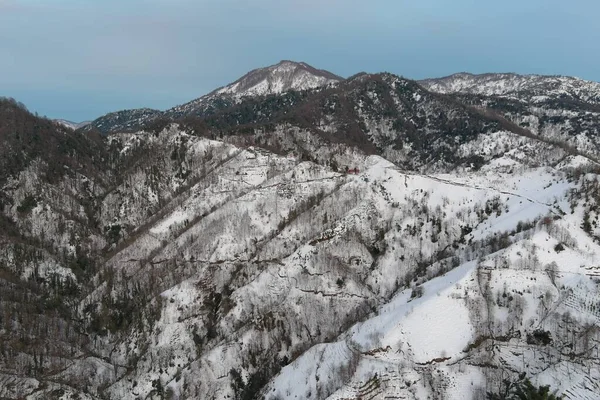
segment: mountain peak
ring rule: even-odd
[[[326,85],[343,80],[344,79],[328,71],[315,68],[303,62],[299,62],[288,60],[283,60],[278,63],[270,66],[256,69],[249,72],[234,82],[213,92],[216,94],[224,94],[231,95],[235,97],[256,96],[274,94],[278,94],[290,90],[304,90]]]

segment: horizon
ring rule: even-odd
[[[172,108],[186,103],[209,94],[214,91],[233,83],[246,74],[234,78],[226,84],[214,88],[205,93],[203,93],[194,98],[185,101],[181,103],[171,105],[165,108],[137,107],[133,108],[113,110],[106,113],[87,120],[74,121],[65,118],[57,117],[54,118],[44,115],[45,118],[56,120],[63,120],[72,123],[77,123],[91,122],[98,118],[111,113],[140,109],[151,109],[161,111],[166,111]],[[472,75],[501,74],[525,76],[536,76],[534,75],[553,77],[569,77],[586,80],[585,79],[568,75],[554,74],[541,75],[539,74],[524,74],[512,71],[506,72],[493,72],[473,73],[466,71],[461,71],[442,76],[417,79],[413,79],[409,77],[403,77],[417,82],[429,79],[441,79],[455,75],[464,74]],[[259,67],[253,69],[248,72],[258,69],[271,67],[285,61],[301,64],[302,63],[314,68],[322,70],[316,66],[307,63],[303,61],[287,60],[282,60],[278,63]],[[332,71],[324,70],[337,75],[344,80],[348,79],[354,75],[362,73],[375,74],[388,72],[389,71],[371,72],[360,71],[348,76],[342,76]],[[26,103],[25,105],[30,112],[37,112],[34,110],[30,110]],[[20,100],[15,98],[16,102]],[[399,74],[393,74],[395,75],[402,76]],[[598,81],[590,81],[594,83]]]
[[[166,1],[162,0],[120,2],[109,0],[100,4],[79,0],[59,0],[50,4],[37,0],[0,0],[0,52],[6,61],[0,65],[1,96],[11,97],[25,104],[31,111],[51,118],[80,122],[125,109],[148,108],[164,110],[199,97],[236,80],[251,70],[275,64],[284,59],[302,62],[346,78],[362,71],[370,73],[388,72],[416,80],[442,77],[458,73],[505,73],[572,76],[591,81],[600,81],[600,73],[595,66],[600,57],[594,52],[600,33],[594,26],[594,17],[600,10],[600,4],[585,0],[573,5],[557,1],[533,0],[526,4],[512,0],[499,4],[484,4],[463,0],[447,5],[441,0],[430,0],[422,4],[384,0],[368,4],[356,1],[331,0],[327,2],[262,0],[249,4],[236,0],[194,2],[187,0]]]

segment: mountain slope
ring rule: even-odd
[[[596,104],[600,103],[600,83],[582,80],[578,78],[561,76],[523,75],[509,73],[485,74],[477,75],[466,73],[460,73],[441,78],[421,80],[420,84],[432,91],[443,93],[465,93],[492,96],[512,97],[534,102],[539,102],[550,97],[555,98],[574,100]]]
[[[379,154],[405,168],[413,170],[428,170],[460,168],[479,168],[484,162],[509,150],[497,147],[484,153],[470,151],[470,143],[499,132],[508,132],[527,137],[533,134],[506,119],[464,103],[451,96],[429,92],[415,82],[390,74],[363,74],[330,87],[300,92],[288,92],[279,96],[246,99],[236,105],[200,119],[184,121],[198,135],[229,140],[239,145],[260,145],[283,154],[292,152],[306,159],[343,168],[348,165],[343,155],[349,145],[357,151],[369,154]]]
[[[587,332],[588,314],[573,311],[578,301],[596,296],[596,285],[562,278],[593,273],[596,246],[579,226],[585,212],[581,192],[584,181],[571,180],[567,159],[555,168],[528,166],[528,154],[548,152],[548,143],[529,141],[508,132],[470,142],[480,153],[495,142],[512,150],[465,176],[450,174],[425,175],[401,170],[381,157],[346,153],[361,174],[350,175],[292,157],[279,156],[257,148],[242,148],[185,134],[175,124],[153,136],[142,132],[108,137],[114,166],[121,173],[120,183],[103,191],[96,217],[108,244],[91,279],[77,283],[79,303],[68,311],[77,329],[93,340],[80,339],[76,352],[41,347],[33,354],[21,349],[24,367],[4,375],[21,396],[48,397],[57,390],[100,398],[174,397],[185,398],[224,398],[287,397],[348,398],[397,396],[459,398],[500,385],[498,368],[510,375],[525,370],[540,380],[565,377],[567,367],[578,377],[586,376],[581,369],[595,366],[594,346],[578,348],[580,367],[573,364],[563,346],[572,343],[573,332]],[[553,346],[528,343],[528,337],[561,322],[569,314],[569,329],[552,331]],[[507,335],[515,339],[493,359],[484,350],[486,340],[502,344]],[[563,378],[565,389],[583,398],[591,386]],[[557,290],[543,274],[555,260]],[[549,354],[534,364],[527,354],[537,351]],[[568,250],[558,258],[550,256],[559,242]],[[529,368],[510,355],[515,352],[527,355]],[[534,317],[541,306],[553,310],[547,317]],[[594,330],[586,338],[590,344],[600,339]],[[503,263],[510,252],[513,262],[507,270]],[[444,342],[434,340],[439,329],[444,331]],[[538,293],[552,292],[543,305]],[[427,316],[428,326],[410,315]],[[27,364],[38,368],[34,376],[27,373]],[[439,312],[454,310],[450,321]],[[563,218],[573,206],[577,212]],[[95,370],[96,376],[80,373]]]
[[[95,130],[103,134],[107,134],[113,132],[126,132],[138,130],[142,126],[158,118],[162,115],[162,111],[146,108],[139,108],[141,109],[124,110],[110,113],[96,119],[82,128],[85,131]]]
[[[598,394],[600,273],[596,262],[600,253],[600,181],[594,135],[573,124],[578,113],[588,106],[592,130],[595,104],[551,97],[542,104],[522,98],[464,93],[440,94],[392,74],[363,74],[335,84],[265,96],[231,98],[198,117],[174,118],[161,113],[145,130],[101,136],[76,132],[32,115],[15,102],[0,103],[0,163],[0,244],[0,397],[12,399],[274,399],[289,398],[335,399],[386,398],[481,399],[526,373],[535,385],[549,384],[571,399],[592,399]],[[545,121],[541,125],[523,125],[525,115]],[[543,119],[554,111],[570,119]]]
[[[495,182],[490,186],[485,173],[470,175],[467,179],[448,175],[434,183],[409,178],[408,183],[429,192],[427,205],[430,210],[444,202],[456,205],[461,197],[474,202],[488,190],[497,190],[502,206],[467,234],[465,241],[472,244],[484,238],[481,249],[488,248],[472,260],[464,259],[461,244],[453,250],[456,269],[435,271],[435,261],[428,268],[428,282],[420,285],[417,278],[412,289],[401,290],[370,319],[356,324],[331,342],[313,347],[281,372],[262,392],[268,398],[306,398],[316,393],[318,398],[340,399],[359,398],[434,398],[449,399],[484,398],[486,392],[501,392],[506,370],[521,371],[573,398],[595,398],[599,388],[584,370],[599,365],[595,354],[584,367],[574,369],[572,378],[565,377],[569,356],[563,346],[573,346],[583,353],[594,352],[585,340],[598,341],[597,311],[582,314],[578,311],[597,301],[599,290],[593,258],[572,249],[582,245],[596,255],[600,249],[580,227],[581,214],[562,216],[561,207],[569,207],[566,195],[573,186],[557,176],[555,171],[532,170],[512,176],[490,166],[484,168],[488,174],[493,171]],[[383,180],[391,193],[402,188],[402,177],[397,183],[388,171]],[[569,330],[584,341],[571,342]]]
[[[490,111],[502,116],[544,140],[560,142],[578,151],[589,155],[597,160],[600,148],[599,138],[600,130],[600,83],[586,81],[570,77],[504,74],[487,74],[481,75],[457,74],[446,78],[426,80],[420,82],[430,90],[445,93],[453,93],[462,103]]]
[[[104,143],[98,137],[76,133],[49,120],[36,117],[12,100],[0,100],[0,310],[0,398],[23,398],[57,367],[65,363],[68,357],[82,357],[89,338],[73,323],[74,309],[80,300],[80,289],[95,272],[95,266],[100,263],[100,252],[105,241],[93,215],[97,198],[110,181],[110,173],[106,172]]]
[[[277,95],[291,90],[300,91],[314,88],[341,81],[343,79],[327,71],[314,68],[305,63],[284,60],[277,64],[271,66],[253,70],[234,82],[199,98],[182,105],[177,106],[164,112],[149,109],[127,110],[112,113],[97,119],[90,124],[90,128],[96,129],[103,133],[136,131],[146,124],[158,118],[164,118],[172,120],[188,116],[202,116],[209,115],[238,103],[242,98],[272,95]]]
[[[306,90],[285,92],[279,95],[234,97],[227,95],[212,94],[152,117],[155,121],[145,123],[146,129],[159,131],[170,122],[179,121],[197,134],[214,139],[234,140],[236,144],[262,145],[280,153],[292,152],[320,163],[330,162],[339,166],[348,165],[341,155],[345,146],[350,145],[363,152],[380,154],[407,169],[463,167],[470,166],[476,167],[498,153],[483,155],[458,151],[480,135],[501,131],[508,131],[527,137],[538,135],[544,140],[565,143],[567,154],[586,154],[597,160],[600,148],[595,134],[598,113],[590,109],[591,103],[567,103],[557,98],[551,98],[546,101],[547,107],[540,107],[524,99],[466,94],[449,95],[434,93],[425,89],[415,82],[389,74],[362,74],[334,85]],[[278,69],[274,67],[270,69],[253,71],[247,76],[251,76]],[[569,114],[568,108],[582,110],[575,115]],[[132,127],[143,124],[143,120],[138,120]],[[538,114],[537,121],[531,121],[534,114]],[[555,117],[558,111],[566,118]]]

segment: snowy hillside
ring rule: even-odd
[[[199,115],[188,114],[175,122],[164,113],[146,109],[111,114],[104,127],[126,126],[130,129],[107,135],[72,130],[35,116],[13,99],[0,102],[0,398],[13,399],[391,399],[483,399],[526,377],[536,386],[547,385],[568,399],[597,399],[600,392],[600,169],[599,114],[593,102],[561,100],[559,94],[541,103],[522,97],[434,93],[415,82],[390,74],[363,74],[334,84],[261,96],[210,95]],[[272,89],[313,81],[295,78],[313,70],[305,65],[282,63],[271,81],[249,77],[233,84],[240,93],[270,84]],[[146,118],[153,120],[145,129],[135,129]]]
[[[189,115],[209,115],[216,111],[239,103],[243,98],[276,95],[291,91],[301,91],[326,86],[344,79],[324,70],[317,69],[305,63],[284,60],[277,64],[270,66],[253,70],[249,72],[234,82],[188,103],[169,109],[166,114],[171,117],[179,117]]]
[[[426,80],[419,82],[431,91],[450,94],[459,98],[462,103],[499,115],[525,130],[529,133],[549,142],[562,143],[566,148],[576,150],[598,161],[600,143],[598,139],[600,134],[600,83],[587,81],[571,77],[504,74],[494,74],[472,75],[462,73],[443,78]]]
[[[443,93],[465,93],[489,96],[502,96],[520,98],[525,98],[529,101],[539,102],[549,98],[557,98],[577,100],[596,104],[600,103],[600,83],[588,81],[573,77],[561,76],[521,75],[509,73],[485,74],[478,75],[466,73],[458,73],[444,78],[428,79],[420,81],[423,86],[432,91]]]
[[[89,124],[83,127],[86,130],[96,130],[104,134],[107,134],[113,132],[125,132],[139,129],[139,127],[152,121],[158,118],[162,115],[162,111],[146,108],[139,108],[141,109],[123,110],[109,113],[93,121]]]
[[[108,114],[92,122],[90,126],[103,133],[120,132],[124,131],[129,132],[136,131],[158,119],[174,120],[192,116],[202,116],[211,115],[236,104],[246,97],[258,97],[279,94],[290,91],[302,91],[316,88],[344,80],[344,79],[325,70],[317,69],[303,62],[296,62],[284,60],[277,64],[252,70],[234,82],[226,86],[184,104],[176,106],[163,112],[149,109],[126,110]]]
[[[551,170],[531,170],[516,176],[498,175],[492,184],[483,176],[472,176],[467,179],[451,176],[422,178],[394,176],[387,170],[383,180],[390,191],[422,190],[430,194],[427,205],[430,209],[438,207],[462,217],[464,211],[455,205],[496,198],[503,206],[466,235],[454,252],[455,266],[445,270],[443,264],[429,271],[424,283],[416,278],[411,289],[400,290],[370,318],[353,326],[339,336],[340,340],[315,346],[281,372],[267,387],[264,393],[271,393],[274,398],[308,398],[315,394],[317,398],[339,399],[362,398],[430,398],[453,399],[484,398],[486,392],[501,392],[503,375],[497,368],[526,372],[541,384],[550,384],[569,398],[594,399],[600,391],[597,381],[600,371],[594,343],[598,340],[599,315],[595,305],[600,298],[596,262],[600,249],[578,226],[580,215],[567,215],[562,209],[569,207],[565,197],[571,186]],[[483,249],[491,237],[503,241],[478,254],[470,253],[469,244],[479,242]],[[593,356],[577,368],[570,365],[570,355],[577,351]],[[578,343],[570,343],[569,335],[577,335]],[[399,263],[397,256],[387,260],[393,265]],[[559,250],[558,244],[569,243]],[[572,367],[569,378],[565,374]],[[546,336],[550,342],[541,342]],[[566,354],[563,345],[570,349]]]

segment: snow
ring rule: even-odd
[[[275,385],[270,391],[278,394],[287,399],[306,399],[311,397],[322,398],[317,389],[317,385],[320,379],[325,380],[333,376],[335,372],[340,366],[348,363],[353,354],[344,341],[330,344],[323,344],[315,346],[301,356],[301,362],[295,362],[284,368],[279,376],[285,377]]]
[[[187,219],[189,219],[190,215],[180,209],[178,209],[172,213],[172,214],[162,221],[156,226],[151,229],[150,232],[155,234],[166,233],[171,226],[175,224],[184,222]]]
[[[443,93],[454,93],[458,92],[480,94],[488,96],[505,96],[510,97],[530,91],[534,93],[528,98],[534,102],[542,102],[545,98],[566,96],[591,102],[596,102],[600,93],[600,83],[588,81],[573,77],[505,74],[485,74],[481,75],[463,74],[456,74],[444,78],[423,80],[419,82],[430,90]]]
[[[232,95],[237,98],[241,98],[247,96],[262,96],[274,94],[280,94],[289,90],[305,90],[314,88],[338,81],[338,79],[331,78],[312,71],[312,68],[303,63],[299,63],[285,61],[269,67],[259,69],[252,71],[234,83],[219,89],[216,93],[222,95]],[[263,79],[256,81],[256,77],[260,77]]]
[[[92,121],[74,122],[62,119],[55,119],[56,120],[53,120],[61,125],[74,130],[84,127],[90,124],[91,122]]]
[[[479,260],[469,261],[446,273],[421,284],[422,296],[410,299],[414,288],[401,291],[364,322],[358,323],[340,336],[343,340],[315,346],[280,373],[268,387],[270,393],[278,394],[284,398],[300,398],[320,388],[334,388],[328,399],[362,397],[377,374],[380,388],[373,393],[420,398],[429,396],[432,389],[421,385],[403,388],[401,376],[421,366],[431,365],[439,372],[439,386],[444,388],[444,398],[455,399],[471,398],[484,390],[487,384],[481,370],[464,362],[467,349],[474,343],[479,325],[473,318],[474,301],[483,301],[478,284],[480,271],[489,274],[491,294],[509,289],[510,293],[522,293],[523,305],[522,324],[524,329],[535,329],[544,323],[539,303],[541,297],[554,302],[558,308],[573,307],[582,322],[597,323],[598,319],[591,306],[600,299],[595,285],[591,285],[589,279],[582,278],[600,254],[600,248],[571,221],[581,221],[581,215],[567,213],[566,195],[574,186],[557,169],[533,168],[523,170],[518,162],[504,158],[497,159],[497,165],[520,169],[518,174],[507,172],[491,175],[491,167],[470,175],[431,175],[405,174],[377,155],[365,159],[363,172],[353,180],[371,183],[373,188],[381,185],[381,193],[393,199],[400,199],[414,193],[423,193],[431,210],[440,205],[448,214],[458,213],[457,205],[480,204],[497,197],[501,205],[499,214],[494,213],[476,227],[468,237],[479,241],[500,233],[513,231],[519,221],[534,221],[548,215],[553,217],[550,226],[538,225],[531,237],[514,236],[515,243],[505,249]],[[319,366],[344,365],[353,355],[361,358],[352,378],[343,380],[332,372],[332,378],[319,384],[314,381]],[[494,325],[490,328],[498,335],[507,334],[502,330],[514,323],[514,310],[493,306]],[[560,387],[584,398],[590,389],[580,389],[581,381],[574,380]],[[539,272],[551,263],[558,264],[558,289],[548,276]],[[564,372],[547,370],[536,375],[533,380],[540,384],[551,382],[550,376],[559,376]],[[553,234],[575,247],[557,253],[555,248],[558,241]],[[522,358],[509,358],[511,345],[506,345],[501,357],[521,366]],[[381,268],[392,260],[385,257],[379,264]],[[566,298],[566,306],[556,303]]]
[[[449,272],[445,275],[423,284],[423,297],[410,300],[410,290],[404,291],[379,311],[379,316],[375,317],[353,329],[352,339],[358,343],[364,349],[373,348],[372,338],[377,338],[378,347],[388,347],[396,348],[401,344],[407,343],[416,363],[426,363],[435,358],[456,356],[463,350],[472,338],[472,333],[469,329],[470,325],[469,316],[463,301],[457,299],[452,296],[456,293],[455,287],[471,273],[475,266],[475,262],[470,262]]]
[[[600,249],[579,226],[583,208],[572,210],[566,195],[579,184],[569,180],[561,168],[569,168],[569,160],[554,168],[529,166],[520,161],[529,142],[502,131],[483,137],[474,145],[496,158],[477,171],[429,174],[404,171],[381,156],[342,155],[361,170],[357,175],[332,172],[329,168],[251,147],[243,149],[170,130],[150,139],[174,148],[185,142],[188,149],[185,167],[191,170],[187,186],[173,177],[168,189],[179,190],[154,216],[152,222],[134,232],[137,239],[115,254],[108,264],[128,278],[148,275],[139,258],[149,257],[147,266],[159,274],[162,310],[141,335],[125,338],[109,357],[124,363],[135,354],[134,366],[107,389],[109,394],[126,399],[149,396],[155,379],[181,397],[234,396],[230,372],[235,369],[246,383],[256,371],[251,354],[273,351],[269,357],[289,363],[265,386],[265,397],[343,399],[393,396],[416,399],[431,397],[454,399],[473,399],[493,380],[481,365],[487,362],[518,371],[536,359],[525,338],[535,329],[558,330],[562,313],[574,313],[578,324],[598,322],[592,303],[599,301],[598,289],[588,276],[596,265]],[[132,224],[147,210],[138,210],[134,201],[120,202],[117,189],[107,201],[118,205],[117,223]],[[566,376],[562,366],[545,369],[548,355],[532,373],[539,383]],[[583,395],[589,382],[575,379],[560,388]],[[133,152],[143,135],[123,135],[123,141]],[[164,189],[141,185],[144,197],[155,199]],[[491,360],[486,359],[490,339],[500,348]],[[492,249],[490,243],[501,235],[507,236],[502,248]],[[516,233],[518,222],[532,221],[531,229]],[[218,340],[207,339],[210,317]],[[131,178],[133,186],[147,181],[142,173]],[[556,262],[556,277],[551,279],[546,270]],[[214,311],[211,296],[218,293],[221,300]],[[504,342],[494,338],[520,333]],[[417,263],[425,264],[425,271],[417,274]],[[559,242],[566,247],[561,253],[554,250]],[[106,215],[104,220],[113,222],[114,215]],[[504,146],[519,148],[505,153]],[[463,147],[466,155],[474,149]]]

